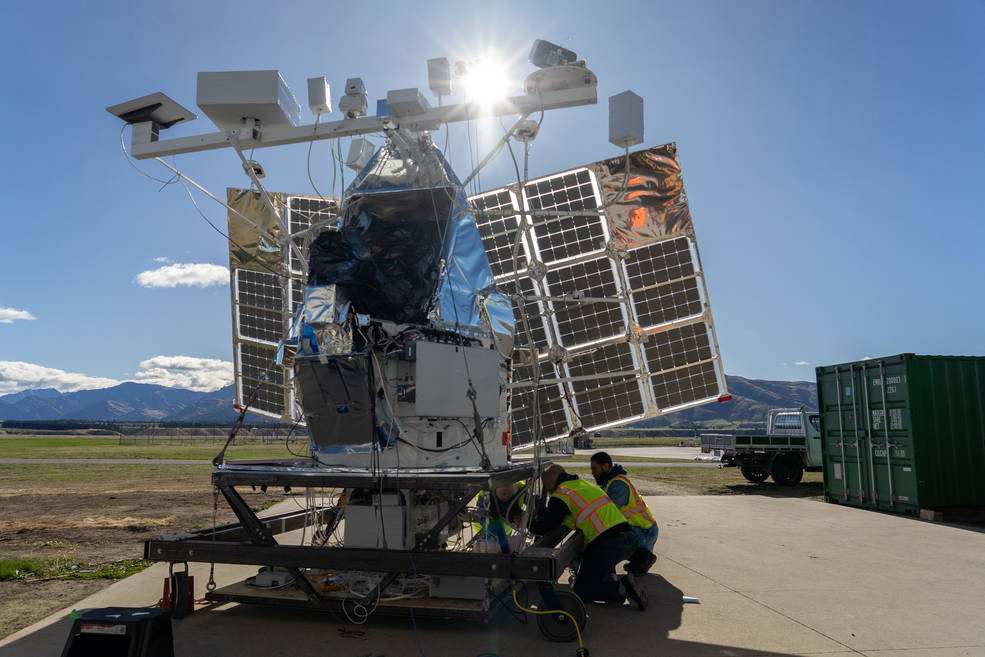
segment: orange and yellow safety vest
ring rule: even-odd
[[[614,481],[619,480],[626,484],[629,490],[629,498],[627,504],[619,509],[627,522],[631,525],[647,529],[651,527],[655,524],[655,520],[647,506],[628,478],[622,475],[617,475],[609,480],[605,485],[606,494]]]
[[[561,482],[552,494],[558,496],[566,505],[570,513],[564,518],[563,523],[567,527],[580,530],[583,534],[586,546],[600,534],[610,528],[626,521],[621,512],[599,487],[582,479]]]

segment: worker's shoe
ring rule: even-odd
[[[632,574],[627,574],[620,579],[620,583],[627,597],[635,603],[640,611],[644,611],[648,605],[648,599],[646,591],[641,587]]]
[[[648,574],[649,570],[655,562],[657,557],[649,551],[643,548],[637,548],[631,556],[629,561],[623,567],[625,571],[637,577],[641,577]]]

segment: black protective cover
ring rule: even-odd
[[[351,198],[345,205],[339,230],[324,231],[309,248],[309,286],[335,284],[356,312],[399,323],[425,323],[438,281],[443,238],[447,227],[453,191],[444,187],[367,194]]]
[[[312,440],[317,446],[362,444],[371,442],[374,434],[374,407],[371,392],[371,375],[366,355],[342,356],[329,358],[325,364],[316,359],[299,359],[295,361],[295,378],[301,397],[306,420]]]

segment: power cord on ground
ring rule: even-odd
[[[537,615],[562,614],[568,617],[572,622],[575,628],[579,645],[579,649],[575,652],[576,657],[589,657],[589,651],[584,646],[581,633],[580,628],[574,616],[568,612],[560,609],[556,610],[535,610],[522,606],[517,599],[516,594],[516,588],[514,587],[512,593],[514,604],[520,609],[528,613]]]

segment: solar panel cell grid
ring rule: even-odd
[[[605,246],[606,234],[602,217],[593,211],[588,215],[555,217],[533,217],[534,236],[540,258],[545,264],[602,250]],[[594,183],[588,170],[583,170],[556,176],[526,185],[523,192],[530,210],[547,210],[570,211],[595,210],[598,206]]]
[[[275,363],[276,357],[276,349],[245,343],[239,343],[239,370],[241,375],[257,381],[267,381],[283,385],[284,381],[283,368]]]
[[[711,359],[713,354],[707,325],[703,322],[698,322],[648,336],[644,349],[646,356],[648,369],[652,372],[657,372],[697,362]]]
[[[625,262],[628,283],[631,289],[635,290],[649,286],[694,275],[695,268],[688,238],[678,238],[661,242],[630,251]]]
[[[280,310],[282,301],[282,293],[280,279],[273,274],[243,269],[236,269],[236,297],[237,303],[256,307]]]
[[[539,387],[537,394],[539,401],[539,413],[544,435],[548,439],[565,436],[571,431],[561,387],[556,384],[550,384]],[[532,388],[517,388],[512,392],[510,418],[511,442],[515,445],[530,444],[534,439],[534,426],[533,407],[534,393]],[[514,365],[513,381],[531,381],[533,376],[532,367],[528,365]],[[540,361],[540,379],[558,378],[558,373],[553,365],[547,361]],[[516,356],[513,363],[521,362],[521,358]]]
[[[583,304],[575,302],[555,301],[553,303],[561,345],[567,348],[610,338],[625,334],[625,317],[620,303],[599,303]],[[558,268],[547,272],[548,296],[559,297],[579,291],[590,297],[616,297],[618,290],[613,263],[605,258],[601,258]]]
[[[515,345],[528,347],[533,346],[540,352],[548,346],[547,332],[544,322],[544,312],[539,302],[526,298],[531,296],[539,296],[531,279],[526,277],[519,277],[520,292],[525,298],[522,302],[512,299],[515,325]],[[516,286],[511,278],[497,283],[498,288],[507,295],[516,295]],[[526,313],[533,339],[532,341],[525,331],[521,306]]]
[[[703,306],[697,280],[692,278],[640,291],[634,292],[630,295],[639,325],[645,328],[653,327],[699,314],[703,311]]]
[[[569,426],[560,389],[556,384],[538,389],[540,419],[544,437],[550,439],[567,435],[569,431]],[[514,391],[511,401],[510,427],[511,433],[511,444],[516,445],[530,444],[534,441],[533,390],[528,389],[521,391]]]
[[[288,197],[289,217],[289,230],[292,235],[308,228],[313,224],[327,219],[331,219],[337,216],[337,204],[333,201],[307,197]],[[291,273],[303,273],[303,264],[293,249],[288,249],[288,262]],[[307,246],[304,238],[295,238],[294,243],[300,248],[302,258],[307,256]]]
[[[519,216],[507,216],[483,215],[482,210],[508,211],[518,209],[512,193],[505,189],[486,195],[474,197],[470,200],[477,209],[474,217],[494,276],[503,276],[514,272],[513,255],[516,244]],[[528,265],[522,242],[516,252],[518,268],[522,271]]]
[[[250,410],[261,412],[276,417],[282,417],[285,406],[285,390],[272,384],[266,383],[258,383],[248,380],[244,380],[241,396],[239,403],[244,406],[253,395],[253,400],[250,404]],[[257,384],[256,394],[254,396],[254,388]]]
[[[319,198],[295,197],[288,198],[289,216],[289,227],[291,234],[309,228],[312,224],[322,220],[337,216],[337,206],[335,202],[330,200],[323,200]]]
[[[640,384],[633,374],[619,377],[604,376],[597,379],[573,381],[569,384],[573,392],[578,415],[583,426],[587,428],[598,426],[643,415],[645,411],[645,404]],[[638,371],[638,367],[634,360],[632,348],[628,343],[615,343],[572,358],[567,364],[568,372],[571,377],[591,376],[624,371]]]
[[[664,373],[653,374],[650,379],[655,402],[658,408],[665,409],[702,400],[714,398],[718,395],[719,388],[714,361],[694,365],[685,368]]]
[[[304,279],[292,277],[290,281],[291,295],[291,304],[290,313],[292,318],[296,316],[298,307],[304,303],[305,283]]]
[[[238,323],[238,333],[239,337],[273,344],[277,344],[284,332],[283,324],[280,311],[263,310],[246,306],[238,305],[237,309]]]

